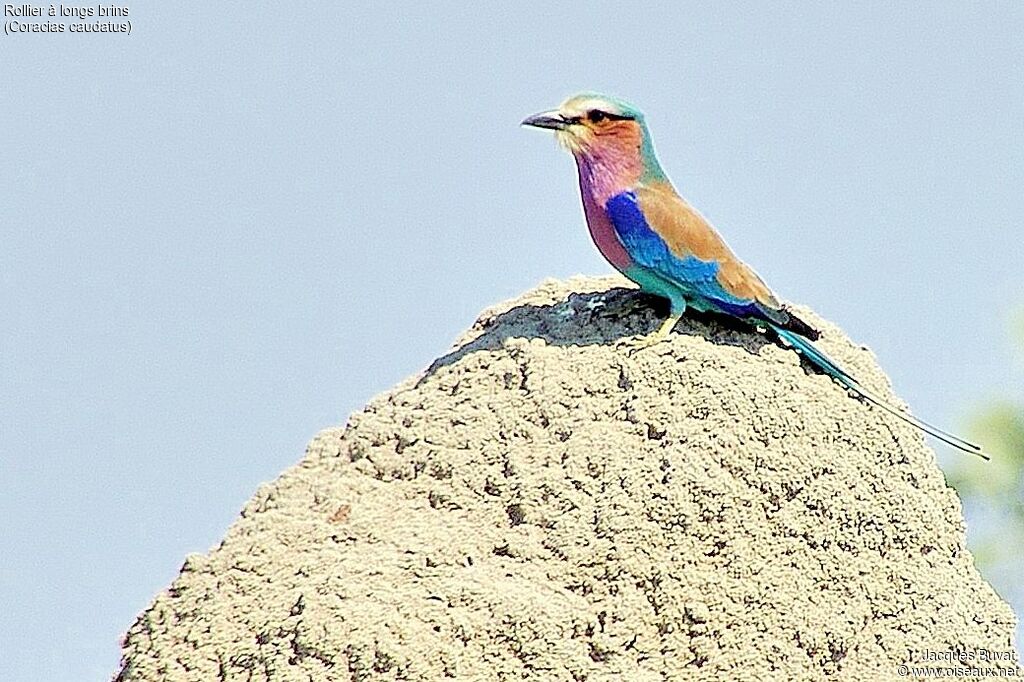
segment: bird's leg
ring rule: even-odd
[[[669,334],[684,314],[686,308],[684,304],[680,304],[673,302],[672,310],[668,318],[666,318],[656,331],[646,336],[641,336],[622,343],[629,348],[630,355],[646,348],[656,345],[667,338]]]

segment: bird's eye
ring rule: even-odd
[[[604,112],[600,110],[595,109],[588,112],[587,117],[590,122],[594,123],[598,123],[608,118],[608,115]]]

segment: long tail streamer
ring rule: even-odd
[[[845,387],[871,403],[907,423],[961,451],[979,456],[986,460],[990,459],[980,446],[960,438],[919,419],[911,414],[895,407],[862,385],[820,350],[810,341],[797,334],[773,325],[774,331],[790,345],[798,351],[813,365]]]

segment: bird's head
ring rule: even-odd
[[[554,130],[557,140],[580,161],[599,164],[608,163],[634,165],[641,169],[642,175],[661,174],[642,112],[631,105],[619,99],[594,93],[583,93],[569,98],[556,109],[531,116],[522,121],[523,125]]]
[[[638,143],[643,135],[643,116],[640,111],[620,100],[595,93],[583,93],[569,98],[556,109],[528,117],[521,124],[530,126],[555,130],[557,140],[573,154],[583,154],[609,144],[620,144],[627,141]]]

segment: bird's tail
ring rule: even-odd
[[[809,340],[791,331],[772,325],[776,334],[804,356],[810,363],[845,387],[869,402],[922,431],[962,451],[979,456],[986,460],[990,459],[979,446],[929,424],[900,409],[896,408],[862,385],[820,350]]]

